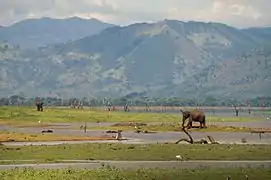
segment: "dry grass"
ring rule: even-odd
[[[108,136],[98,137],[78,136],[67,136],[51,134],[29,134],[23,133],[5,132],[0,132],[0,142],[26,142],[49,141],[87,141],[106,140],[115,140],[115,138],[113,137]]]
[[[149,125],[144,125],[140,126],[135,123],[118,123],[116,124],[108,127],[104,126],[100,126],[90,127],[87,129],[98,130],[114,130],[131,131],[135,131],[139,130],[143,132],[145,131],[152,132],[168,132],[170,131],[181,132],[181,125],[177,123],[165,123]],[[242,127],[228,126],[208,125],[208,127],[206,128],[200,129],[199,126],[192,126],[194,127],[188,130],[188,131],[207,132],[246,132],[259,131],[270,132],[271,128],[256,128]]]

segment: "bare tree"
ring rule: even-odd
[[[128,104],[125,104],[124,107],[124,112],[129,112],[130,110]]]
[[[151,111],[150,106],[147,102],[145,105],[145,110],[146,112],[150,112]]]
[[[265,116],[265,105],[264,98],[261,98],[260,103],[261,103],[262,115]]]
[[[236,105],[233,104],[232,106],[234,107],[236,117],[237,116],[239,116],[239,110]]]
[[[248,112],[249,115],[251,115],[251,106],[250,102],[247,102]]]

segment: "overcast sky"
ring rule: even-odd
[[[123,25],[131,24],[135,22],[163,20],[164,19],[174,19],[186,21],[190,20],[201,21],[212,21],[225,23],[239,28],[255,26],[271,26],[271,0],[0,0],[0,25],[6,26],[25,19],[30,18],[50,17],[55,18],[64,18],[74,16],[78,16],[84,18],[96,18],[106,22]]]

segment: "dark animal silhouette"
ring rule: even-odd
[[[190,111],[186,111],[180,110],[182,112],[183,116],[182,123],[182,127],[184,127],[184,124],[187,118],[189,120],[187,126],[188,129],[192,127],[192,123],[193,121],[196,122],[200,122],[200,128],[204,128],[208,127],[206,125],[206,121],[204,112],[203,112],[199,110]]]
[[[37,111],[43,111],[43,102],[37,101],[39,102],[36,102]]]
[[[124,112],[129,112],[130,110],[128,104],[125,104],[124,107]]]

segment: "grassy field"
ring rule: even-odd
[[[181,155],[186,160],[271,160],[271,145],[200,145],[178,144],[180,145],[172,144],[154,144],[140,145],[118,144],[78,144],[74,145],[30,146],[14,147],[0,146],[0,160],[35,160],[41,162],[54,162],[60,160],[176,160],[176,155]]]
[[[62,135],[46,134],[28,134],[24,133],[6,132],[0,132],[0,142],[26,142],[31,141],[29,142],[44,141],[81,141],[104,140],[115,140],[115,138],[109,136],[98,137],[80,136],[73,136],[65,135],[67,136]]]
[[[82,109],[58,108],[47,108],[42,112],[35,111],[35,107],[12,107],[2,106],[0,109],[0,124],[20,125],[28,123],[36,123],[40,121],[44,123],[57,122],[172,122],[178,122],[182,119],[180,114],[152,113],[134,113],[132,112],[126,113],[122,111],[111,112],[99,110]],[[228,122],[253,121],[257,121],[260,119],[248,117],[224,117],[208,116],[207,114],[207,122]]]
[[[64,169],[62,170],[34,170],[33,168],[23,169],[16,169],[10,170],[0,171],[0,176],[2,180],[20,179],[21,180],[37,180],[35,179],[44,180],[58,180],[62,179],[69,180],[80,180],[84,179],[99,180],[140,180],[193,180],[206,180],[204,179],[213,180],[225,180],[228,176],[234,180],[239,180],[246,179],[246,175],[249,179],[253,179],[267,180],[271,179],[271,170],[262,168],[240,168],[222,169],[200,168],[191,170],[185,169],[151,169],[129,170],[123,170],[112,167],[105,167],[100,169],[92,170]]]

